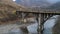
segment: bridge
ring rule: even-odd
[[[42,9],[41,11],[41,9],[37,11],[34,11],[33,9],[33,11],[24,7],[24,8],[19,5],[18,6],[15,2],[4,0],[0,0],[3,2],[0,2],[1,3],[12,6],[13,8],[17,8],[14,10],[16,10],[16,14],[18,17],[21,16],[22,20],[23,20],[27,17],[28,17],[29,14],[35,15],[33,16],[36,17],[36,18],[38,22],[38,34],[42,34],[43,33],[44,25],[45,20],[46,21],[51,17],[55,15],[60,15],[60,11],[56,10],[44,10]],[[26,15],[23,15],[24,14]],[[30,16],[31,16],[32,15],[30,15]],[[18,16],[18,15],[19,15],[19,16]]]
[[[29,13],[30,14],[36,15],[35,16],[37,20],[39,25],[38,28],[38,34],[42,34],[43,32],[44,27],[44,23],[51,17],[55,15],[60,15],[60,12],[58,11],[53,10],[55,11],[52,10],[50,11],[51,10],[47,11],[42,11],[44,10],[40,11],[16,11],[16,14],[19,15],[19,14],[22,15],[22,19],[25,19],[23,18],[28,17]],[[23,14],[26,14],[24,17]]]

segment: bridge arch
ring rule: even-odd
[[[59,13],[43,13],[31,12],[26,12],[20,11],[16,11],[16,15],[17,14],[21,15],[21,17],[23,20],[26,16],[27,18],[30,13],[31,15],[29,16],[33,15],[31,16],[35,17],[38,22],[38,34],[42,34],[43,32],[44,27],[44,23],[50,18],[53,16],[58,15],[60,15]],[[22,14],[22,13],[26,15],[24,17]]]

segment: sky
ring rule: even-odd
[[[47,0],[48,2],[53,3],[59,2],[60,0]]]
[[[51,3],[55,3],[59,1],[60,1],[60,0],[46,0]],[[12,0],[15,1],[17,0]]]
[[[55,3],[60,1],[60,0],[47,0],[49,3]],[[15,1],[17,0],[12,0]],[[29,0],[25,0],[27,1]],[[45,1],[45,0],[44,0],[44,1]]]
[[[15,1],[17,0],[12,0]]]

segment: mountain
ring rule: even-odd
[[[23,12],[26,8],[21,6],[10,0],[0,0],[0,25],[3,21],[3,23],[8,22],[6,23],[17,20],[18,16],[17,18],[16,11],[20,9],[21,11],[23,8]]]
[[[50,3],[49,3],[45,0],[16,0],[16,4],[17,3],[24,6],[29,7],[37,7],[35,6],[41,7],[45,7],[46,5],[46,7],[50,5]]]
[[[53,10],[51,9],[56,10],[60,10],[60,2],[58,2],[46,8],[46,9],[50,9]]]

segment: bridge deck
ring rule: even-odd
[[[31,13],[51,13],[56,14],[60,14],[60,11],[21,11],[19,12]]]

